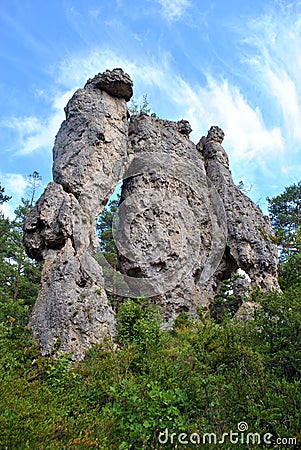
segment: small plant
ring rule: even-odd
[[[233,317],[241,305],[242,301],[240,297],[234,295],[233,290],[233,283],[239,278],[244,278],[244,276],[236,273],[231,278],[224,280],[221,284],[219,293],[215,296],[213,305],[212,316],[215,320],[219,323],[227,316]]]
[[[129,112],[130,112],[131,116],[138,116],[143,114],[150,115],[151,113],[151,109],[149,106],[148,98],[148,94],[144,94],[142,98],[142,101],[139,105],[138,102],[134,99],[132,99],[128,108]]]
[[[160,321],[158,311],[146,303],[145,299],[141,298],[136,300],[128,299],[121,305],[117,318],[118,320],[118,341],[123,344],[135,343],[140,347],[146,348],[158,345],[160,332]]]

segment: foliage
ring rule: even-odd
[[[108,205],[104,208],[103,212],[99,215],[96,226],[96,230],[99,242],[99,247],[101,251],[108,254],[112,253],[116,254],[116,248],[114,242],[112,229],[114,217],[119,205],[120,199],[120,193],[116,199],[109,201]]]
[[[283,193],[271,199],[268,197],[270,218],[275,231],[276,239],[280,249],[280,273],[279,279],[282,289],[290,288],[288,287],[301,284],[301,182],[297,183],[285,188]]]
[[[253,321],[241,324],[227,318],[219,324],[207,317],[200,317],[198,324],[182,314],[173,332],[162,332],[155,326],[153,313],[142,300],[125,302],[120,312],[119,340],[124,346],[117,350],[98,347],[91,349],[84,361],[74,364],[67,354],[55,360],[43,358],[25,330],[16,332],[17,320],[3,327],[0,342],[0,448],[19,449],[33,448],[40,449],[81,448],[150,450],[154,449],[195,448],[168,443],[160,445],[158,435],[167,428],[170,433],[216,433],[220,439],[223,432],[237,431],[237,424],[242,421],[249,423],[249,432],[272,433],[274,437],[294,437],[300,439],[301,420],[300,405],[300,347],[301,289],[294,288],[283,294],[261,295],[253,299],[261,304]],[[247,446],[236,444],[235,448],[243,449]],[[255,444],[251,448],[263,448]],[[230,443],[224,448],[232,448]],[[208,448],[217,448],[208,444]]]
[[[120,194],[118,194],[116,198],[108,203],[98,218],[96,226],[96,231],[98,239],[99,246],[99,250],[113,269],[113,275],[110,269],[110,276],[113,276],[114,280],[112,280],[113,285],[119,281],[115,276],[115,273],[117,273],[117,268],[118,264],[117,251],[113,236],[113,221],[120,202]],[[118,311],[120,302],[120,297],[115,294],[115,292],[107,292],[107,295],[112,307],[116,311]],[[96,261],[98,257],[96,254]],[[103,269],[104,271],[107,269]]]
[[[298,253],[292,254],[287,255],[286,259],[281,263],[280,268],[280,274],[279,279],[280,285],[282,289],[287,289],[293,286],[301,286],[301,250]]]
[[[20,300],[28,305],[32,305],[37,296],[40,281],[41,269],[41,265],[27,257],[23,243],[23,225],[26,215],[30,209],[29,201],[22,199],[22,204],[15,210],[15,219],[11,220],[0,217],[0,302],[6,305],[12,305],[11,300],[16,301]]]
[[[142,98],[142,101],[139,105],[138,102],[134,99],[132,99],[128,108],[129,112],[130,112],[131,116],[136,116],[144,114],[149,115],[151,112],[151,108],[149,107],[148,94],[144,94]]]
[[[11,198],[11,197],[4,194],[5,190],[5,188],[1,186],[1,183],[0,185],[0,205],[10,200]]]
[[[69,354],[53,359],[42,358],[36,343],[26,328],[30,306],[36,294],[31,289],[35,283],[26,264],[33,264],[22,257],[20,235],[24,216],[30,204],[23,202],[14,221],[2,218],[0,222],[0,239],[1,243],[0,266],[1,279],[0,296],[0,449],[54,449],[151,450],[201,448],[216,449],[218,445],[180,445],[177,439],[180,433],[200,433],[216,433],[219,440],[223,433],[237,432],[238,422],[247,422],[250,433],[271,433],[274,437],[296,438],[298,443],[277,448],[299,448],[301,423],[301,392],[300,388],[301,362],[300,336],[301,310],[301,286],[298,268],[300,253],[289,254],[282,265],[283,293],[262,294],[254,291],[250,299],[260,305],[255,311],[254,320],[239,322],[232,317],[237,305],[231,303],[233,279],[225,282],[217,299],[223,305],[231,300],[215,320],[201,313],[197,321],[183,312],[178,316],[173,330],[166,332],[161,331],[158,311],[143,299],[127,300],[121,305],[118,315],[118,348],[94,346],[83,361],[74,363]],[[223,446],[228,449],[265,448],[262,444],[231,443],[227,440]],[[167,429],[175,434],[174,443],[159,444],[158,436]],[[104,234],[103,251],[111,251],[111,236],[109,232]],[[105,214],[103,230],[111,230],[111,215]],[[17,269],[19,261],[21,268],[16,289]],[[26,287],[25,278],[31,284]],[[275,443],[268,448],[276,448]]]
[[[242,304],[242,300],[240,296],[234,294],[233,289],[233,285],[236,280],[240,278],[244,279],[244,277],[236,272],[232,277],[221,282],[219,293],[215,296],[211,315],[218,323],[222,321],[225,317],[233,317],[241,305]]]
[[[33,206],[36,196],[38,188],[41,186],[41,182],[42,178],[39,173],[40,172],[35,171],[27,177],[29,186],[28,185],[29,197],[29,205],[32,206]]]
[[[127,344],[134,343],[139,346],[140,349],[146,350],[151,347],[159,345],[160,317],[159,313],[155,308],[151,308],[143,298],[139,298],[137,299],[127,299],[121,306],[117,317],[118,321],[118,331],[117,340],[122,344]]]
[[[284,260],[287,255],[300,252],[301,248],[301,180],[298,184],[294,184],[285,188],[284,192],[279,195],[272,198],[267,198],[270,207],[268,207],[271,220],[276,235],[277,241],[281,249]]]

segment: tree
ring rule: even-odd
[[[119,205],[120,198],[120,194],[118,194],[117,198],[110,201],[106,206],[103,211],[98,218],[96,226],[96,231],[99,243],[99,251],[102,252],[109,264],[114,270],[113,275],[114,280],[117,270],[118,263],[117,252],[116,247],[114,242],[112,226],[113,226],[113,220]],[[117,311],[119,309],[120,299],[115,292],[111,293],[107,292],[108,297],[111,302],[112,307]]]
[[[268,207],[271,220],[276,236],[276,241],[279,247],[280,253],[280,283],[282,288],[285,289],[293,285],[301,284],[301,181],[286,188],[283,193],[272,198],[267,198],[269,205]]]
[[[0,205],[10,200],[13,197],[8,196],[4,194],[5,190],[5,189],[0,183]]]
[[[40,175],[38,171],[34,171],[33,173],[27,176],[28,180],[29,188],[29,196],[30,198],[29,203],[30,207],[32,207],[34,203],[37,190],[41,185],[41,182],[42,178]]]
[[[271,220],[281,252],[283,257],[290,254],[299,253],[301,248],[301,180],[298,184],[294,184],[288,187],[286,187],[283,193],[272,198],[266,198],[269,204],[268,208]]]
[[[117,211],[120,199],[120,193],[116,199],[110,201],[106,206],[103,211],[98,218],[96,226],[97,235],[98,237],[100,250],[105,253],[112,253],[116,254],[116,248],[114,242],[112,229],[113,221],[116,211]]]
[[[25,218],[31,206],[29,200],[22,199],[22,203],[15,211],[15,219],[11,220],[0,216],[0,304],[6,308],[11,309],[11,314],[13,317],[13,311],[18,302],[20,301],[27,305],[32,305],[37,296],[40,282],[41,268],[41,264],[32,260],[27,256],[22,242],[23,238],[23,226]],[[1,188],[2,195],[5,190]]]
[[[144,94],[142,98],[142,103],[139,105],[135,99],[132,99],[130,104],[128,108],[129,111],[132,116],[137,116],[143,114],[149,115],[151,113],[151,109],[149,106],[148,98],[148,94]]]

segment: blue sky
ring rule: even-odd
[[[130,74],[134,82],[134,96],[139,101],[146,92],[152,109],[159,117],[173,120],[188,119],[193,127],[192,139],[196,144],[212,125],[219,125],[225,132],[224,148],[228,151],[234,182],[244,181],[245,185],[252,188],[248,195],[266,211],[266,199],[282,192],[285,187],[300,180],[301,155],[301,2],[285,0],[198,0],[51,0],[0,0],[0,55],[1,61],[0,84],[0,129],[1,149],[0,182],[13,197],[9,205],[4,205],[5,214],[10,214],[27,190],[27,175],[36,170],[43,176],[43,187],[51,180],[52,149],[55,136],[64,117],[63,108],[74,91],[85,84],[86,79],[106,70],[121,67]]]

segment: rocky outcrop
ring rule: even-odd
[[[125,210],[134,202],[133,215],[126,242],[135,243],[142,253],[142,259],[128,258],[123,254],[119,256],[122,271],[139,279],[142,285],[144,279],[152,279],[156,290],[150,295],[151,301],[160,306],[164,328],[170,328],[179,313],[184,312],[196,316],[199,308],[210,306],[219,290],[222,281],[229,278],[240,269],[245,272],[247,277],[241,285],[246,296],[252,285],[257,286],[266,291],[279,288],[277,277],[278,260],[276,248],[271,238],[273,233],[269,220],[254,203],[237,188],[233,181],[229,168],[228,156],[221,145],[224,137],[223,131],[217,127],[212,127],[209,131],[207,137],[203,137],[196,147],[189,139],[190,125],[183,121],[175,123],[156,119],[144,115],[131,119],[129,131],[129,144],[135,160],[143,158],[149,161],[150,170],[145,162],[145,170],[130,176],[123,182],[121,205],[126,202]],[[176,271],[177,276],[171,275],[173,267]],[[134,252],[129,251],[124,254],[132,256]],[[237,281],[235,286],[236,292],[239,287]],[[252,284],[248,288],[249,278]]]
[[[125,178],[122,189],[121,208],[128,210],[134,205],[133,211],[127,236],[127,241],[140,249],[135,252],[128,248],[119,258],[122,272],[139,279],[141,285],[147,280],[152,280],[152,290],[140,291],[141,295],[151,297],[151,301],[160,307],[164,328],[170,328],[179,312],[186,312],[192,315],[197,315],[197,309],[210,303],[214,296],[214,291],[207,288],[206,283],[218,266],[223,255],[226,242],[226,225],[224,208],[214,189],[208,184],[204,164],[195,146],[189,139],[191,128],[187,121],[173,122],[153,118],[145,115],[132,118],[129,129],[129,144],[135,162],[142,160],[140,170],[135,173],[131,171]],[[140,257],[135,258],[138,252]]]
[[[38,337],[43,355],[54,355],[58,352],[71,352],[75,359],[81,359],[93,344],[114,339],[116,327],[115,316],[107,297],[106,290],[112,290],[121,297],[146,297],[161,308],[164,328],[170,328],[180,312],[196,315],[199,307],[209,307],[218,291],[221,281],[228,278],[240,268],[247,273],[251,283],[265,290],[278,289],[276,248],[270,237],[272,230],[267,217],[263,216],[259,208],[234,185],[229,168],[228,157],[222,146],[224,134],[218,127],[212,127],[207,136],[202,138],[197,146],[188,138],[192,128],[187,121],[171,122],[142,114],[129,120],[126,103],[132,96],[132,81],[120,68],[97,75],[75,93],[65,108],[66,117],[56,137],[53,153],[53,179],[26,219],[24,230],[24,243],[29,256],[44,261],[40,293],[31,313],[29,324],[34,336]],[[119,272],[114,271],[97,251],[96,220],[121,178],[123,182],[121,201],[114,225],[114,237],[119,259]]]
[[[49,184],[44,193],[27,218],[24,228],[24,243],[30,257],[45,261],[42,276],[42,286],[31,315],[29,325],[35,337],[39,339],[43,355],[51,355],[57,351],[72,352],[74,359],[81,359],[90,345],[112,338],[115,333],[115,315],[107,300],[101,267],[93,257],[98,245],[95,232],[96,220],[121,177],[127,161],[128,117],[126,102],[132,96],[132,83],[128,75],[120,69],[98,75],[75,93],[65,109],[66,117],[57,135],[53,151],[53,174],[54,182]]]
[[[212,279],[213,284],[218,279],[228,279],[233,272],[240,268],[250,277],[252,285],[267,291],[279,288],[277,276],[278,270],[278,259],[276,246],[272,239],[273,231],[268,217],[263,215],[259,207],[234,184],[229,167],[228,157],[221,144],[224,137],[223,131],[218,127],[211,127],[206,138],[202,137],[196,148],[204,158],[207,176],[215,187],[224,205],[226,214],[228,233],[226,249],[222,263]]]

